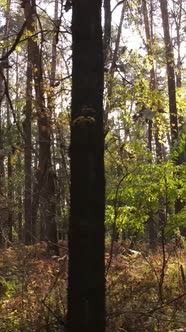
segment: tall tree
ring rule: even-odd
[[[37,115],[38,119],[39,153],[39,162],[37,168],[35,185],[33,189],[32,210],[32,240],[36,241],[36,224],[39,205],[40,203],[41,211],[41,222],[43,226],[46,238],[54,244],[54,248],[56,248],[57,236],[57,229],[55,219],[55,178],[51,162],[51,149],[50,110],[46,107],[45,100],[45,95],[43,79],[43,72],[42,49],[33,37],[29,39],[31,45],[30,58],[32,69],[32,73],[34,81],[35,94]],[[37,13],[35,0],[28,1],[24,1],[23,5],[28,23],[32,33],[37,33]]]
[[[146,41],[146,45],[147,53],[150,65],[150,78],[149,87],[151,94],[156,88],[156,80],[154,63],[153,44],[152,27],[151,29],[152,23],[152,22],[151,23],[151,26],[150,25],[148,11],[147,4],[146,0],[142,0],[142,9],[144,20],[145,33]],[[148,226],[149,244],[152,249],[154,249],[156,245],[157,240],[157,236],[155,226],[154,217],[152,212],[149,213]],[[152,153],[152,139],[153,123],[152,119],[148,119],[148,147],[150,152]],[[156,128],[155,135],[155,139],[157,144],[156,147],[156,151],[158,150],[159,151],[157,147],[159,145],[158,138],[158,133]],[[152,161],[152,156],[151,154],[150,161],[151,163]],[[152,9],[151,10],[151,20],[152,21],[152,15]],[[152,8],[152,3],[151,2],[151,6]]]
[[[92,1],[86,0],[72,0],[72,7],[73,11],[72,18],[72,50],[73,54],[72,59],[73,63],[72,78],[72,102],[71,125],[71,144],[70,148],[71,160],[71,199],[70,214],[69,237],[69,269],[68,292],[68,316],[67,323],[69,332],[74,332],[78,330],[82,332],[105,332],[105,288],[104,265],[104,218],[105,196],[104,165],[104,142],[103,119],[103,52],[101,18],[101,0],[96,0]]]
[[[31,127],[32,105],[32,62],[34,49],[33,46],[34,41],[33,41],[32,37],[28,37],[27,46],[27,60],[26,83],[26,96],[25,115],[25,119],[23,123],[25,143],[24,154],[24,160],[25,182],[25,193],[24,206],[25,228],[25,244],[31,244],[32,242],[32,184],[32,154],[31,147],[32,143],[31,134]],[[25,18],[27,21],[27,29],[30,33],[34,33],[34,22],[33,11],[31,14],[29,2],[25,0],[24,11]]]
[[[176,95],[175,73],[174,55],[171,37],[170,38],[169,22],[168,5],[167,0],[160,0],[160,3],[162,18],[164,36],[165,50],[166,59],[167,71],[168,87],[169,101],[170,123],[170,125],[172,144],[174,144],[178,137],[178,121],[177,116]]]
[[[12,180],[13,176],[12,159],[12,157],[13,151],[10,151],[8,155],[7,176],[8,174],[8,202],[9,206],[8,213],[8,237],[9,243],[12,243],[13,237],[13,232],[12,234],[13,228],[13,211],[12,207],[13,199]],[[10,12],[11,0],[8,0],[7,5],[7,9],[5,13],[6,18],[5,31],[5,37],[7,40],[9,35],[10,21],[10,17],[11,13]],[[10,107],[9,103],[8,96],[6,96],[7,125],[8,128],[12,127],[11,126],[11,122]],[[7,86],[9,89],[9,69],[7,66],[6,70],[6,74]],[[8,140],[8,144],[11,146],[13,144],[11,136],[11,132],[9,130]],[[6,49],[3,50],[6,52]]]

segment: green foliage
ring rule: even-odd
[[[112,179],[112,185],[110,182],[107,188],[107,200],[109,203],[106,208],[106,222],[109,224],[114,222],[114,215],[116,220],[115,221],[119,230],[131,228],[142,231],[148,219],[150,213],[152,213],[158,217],[158,211],[163,210],[166,216],[165,225],[167,231],[180,227],[184,224],[184,219],[185,207],[175,216],[174,205],[178,199],[182,203],[185,199],[186,190],[185,179],[186,174],[185,165],[176,165],[173,161],[169,160],[158,164],[137,161],[137,156],[131,159],[130,156],[123,161],[117,160],[114,167],[115,168],[115,175]],[[132,150],[132,145],[126,145],[126,151],[134,154],[137,149]],[[110,172],[110,164],[108,159],[108,169]],[[114,157],[115,153],[114,151],[111,157]],[[112,168],[112,177],[114,173]]]

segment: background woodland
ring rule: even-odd
[[[186,93],[186,0],[134,0],[110,1],[104,0],[102,6],[103,50],[104,65],[103,118],[105,177],[106,181],[105,216],[107,303],[106,323],[108,331],[184,331],[186,323],[184,316],[186,283],[185,247],[186,229]],[[10,0],[0,0],[0,232],[0,246],[3,254],[0,280],[0,292],[3,298],[0,331],[60,331],[65,323],[66,309],[67,249],[69,225],[70,193],[75,182],[70,180],[70,162],[74,147],[71,143],[71,128],[77,125],[82,127],[94,123],[94,110],[84,105],[83,114],[74,120],[71,112],[72,79],[72,49],[75,49],[71,26],[72,4],[70,0],[41,1],[29,0],[18,1]],[[81,177],[86,173],[86,165],[76,163]],[[40,284],[40,278],[44,274],[45,285]],[[98,191],[103,192],[103,185],[101,181]],[[86,209],[86,200],[80,207]],[[33,311],[28,311],[32,302]],[[87,58],[85,54],[85,63],[88,68]],[[22,313],[16,308],[22,306]],[[78,68],[78,60],[73,68]],[[11,308],[8,313],[7,304]],[[26,322],[30,322],[30,330]]]

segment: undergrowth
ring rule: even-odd
[[[167,248],[166,255],[166,263],[163,267],[161,249],[154,254],[146,255],[141,252],[126,251],[123,247],[116,245],[110,260],[109,250],[106,251],[106,267],[109,263],[110,267],[106,274],[107,289],[106,293],[107,307],[106,321],[107,325],[107,332],[174,332],[186,332],[186,285],[185,281],[186,261],[186,249],[181,249],[171,252]],[[63,331],[66,316],[67,274],[68,258],[66,244],[63,248],[60,257],[49,257],[45,243],[39,243],[34,246],[22,246],[1,250],[0,255],[0,332],[54,332]]]

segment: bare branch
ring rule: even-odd
[[[125,0],[122,0],[118,2],[114,7],[111,12],[111,15],[113,13],[118,6],[122,4]]]
[[[25,29],[26,28],[28,19],[26,20],[25,20],[20,30],[17,35],[16,39],[14,43],[11,47],[0,59],[0,61],[2,61],[8,58],[13,52],[16,48],[16,47],[19,43]]]

